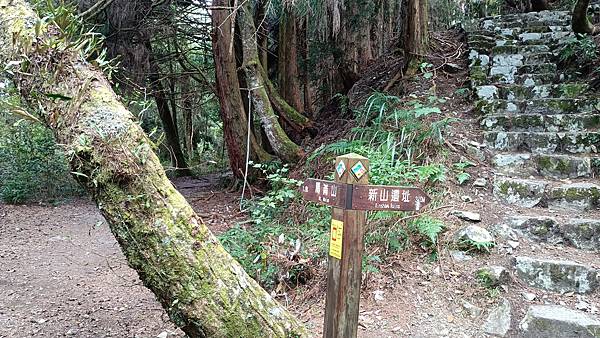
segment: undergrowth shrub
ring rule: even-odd
[[[249,201],[247,205],[253,224],[245,227],[237,226],[224,233],[220,238],[227,249],[263,286],[274,289],[278,292],[304,282],[314,274],[313,267],[320,265],[327,256],[331,215],[330,208],[303,201],[298,191],[301,181],[289,178],[287,167],[258,164],[254,168],[262,170],[270,185],[270,190],[261,197]],[[430,161],[430,154],[435,153],[444,142],[444,130],[453,120],[442,116],[438,105],[445,101],[434,96],[427,98],[424,102],[412,97],[409,101],[376,92],[368,99],[364,108],[356,113],[357,126],[351,130],[349,138],[321,147],[309,156],[307,165],[319,156],[328,162],[338,155],[353,152],[368,157],[370,161],[370,183],[388,185],[419,185],[433,194],[438,183],[446,179],[447,167]],[[426,215],[410,218],[404,213],[379,211],[368,213],[369,229],[365,236],[366,251],[363,261],[363,268],[366,273],[377,273],[387,257],[405,249],[415,242],[435,260],[437,256],[437,238],[444,229],[444,225],[441,221]]]
[[[311,204],[303,205],[298,203],[300,197],[299,188],[301,181],[289,178],[287,165],[282,167],[277,163],[271,164],[253,164],[254,168],[261,170],[268,181],[271,188],[264,196],[248,201],[246,205],[254,224],[246,227],[239,225],[228,230],[219,237],[223,245],[234,258],[240,262],[247,272],[268,289],[284,290],[307,282],[313,273],[309,262],[324,256],[329,234],[330,211],[328,207]],[[308,220],[303,222],[300,218]]]
[[[51,202],[57,199],[79,193],[79,189],[70,174],[66,160],[62,151],[56,144],[50,131],[39,124],[30,122],[26,120],[15,120],[0,113],[0,198],[7,203],[23,203],[29,201],[34,201],[46,200]]]
[[[566,68],[570,68],[579,76],[583,74],[587,74],[592,68],[597,58],[597,46],[594,40],[586,35],[578,34],[567,39],[559,51],[559,59],[560,65]]]

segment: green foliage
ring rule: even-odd
[[[298,188],[300,181],[287,177],[288,167],[275,163],[268,164],[253,164],[254,168],[261,170],[272,188],[263,196],[250,201],[246,206],[250,212],[253,225],[246,227],[237,226],[227,231],[219,237],[223,245],[234,258],[240,262],[247,272],[260,282],[263,287],[270,289],[284,285],[293,286],[307,281],[311,277],[311,272],[308,262],[315,259],[324,257],[327,249],[329,234],[330,211],[328,207],[311,204],[304,206],[306,214],[312,216],[303,221],[299,221],[290,217],[289,209],[294,206],[298,206],[299,197]]]
[[[356,113],[356,118],[360,125],[352,129],[352,138],[342,140],[318,149],[309,156],[308,161],[327,154],[339,155],[352,152],[368,157],[370,161],[370,182],[374,184],[386,184],[405,185],[419,182],[424,183],[437,183],[445,180],[446,169],[440,164],[419,164],[425,160],[427,153],[444,143],[443,132],[454,119],[446,118],[439,118],[441,112],[437,105],[446,101],[433,96],[428,98],[426,103],[413,99],[404,103],[400,98],[381,93],[377,93],[370,96],[365,105],[365,109]]]
[[[468,239],[465,239],[458,243],[458,247],[463,250],[489,253],[492,248],[495,247],[496,243],[495,242],[487,241],[476,241]]]
[[[456,171],[457,169],[456,178],[456,179],[459,185],[461,185],[465,183],[469,180],[470,180],[471,176],[469,173],[463,171],[467,168],[474,166],[475,164],[471,162],[467,161],[466,162],[462,162],[454,163],[453,166]]]
[[[490,297],[497,297],[500,293],[500,288],[496,284],[493,277],[491,275],[490,271],[483,269],[476,271],[476,278],[480,285],[484,287],[487,291]]]
[[[255,168],[261,170],[270,184],[270,190],[263,196],[253,201],[250,213],[253,221],[257,224],[262,224],[277,217],[293,199],[299,196],[298,188],[302,185],[302,181],[289,178],[287,176],[289,169],[287,165],[280,167],[270,167],[269,165],[254,163],[250,164]]]
[[[21,203],[32,200],[50,200],[75,194],[79,192],[75,183],[71,178],[65,158],[61,149],[56,145],[50,132],[39,124],[21,120],[15,121],[7,116],[0,116],[0,198],[7,203]]]
[[[106,76],[110,78],[112,73],[116,71],[117,62],[107,59],[107,54],[106,50],[103,46],[104,37],[100,34],[95,32],[84,24],[83,19],[77,15],[76,3],[65,1],[39,0],[34,0],[33,4],[41,19],[36,25],[40,27],[50,23],[57,27],[60,34],[56,37],[48,41],[46,45],[38,46],[38,48],[42,48],[51,49],[59,51],[78,51],[82,57],[86,59],[103,70]]]
[[[437,242],[438,236],[441,234],[445,227],[444,223],[441,220],[433,218],[429,216],[422,216],[415,219],[409,223],[409,229],[415,229],[417,233],[425,238],[425,242],[424,243],[428,246],[435,246]]]
[[[572,67],[575,71],[577,73],[581,75],[590,70],[597,57],[597,47],[593,39],[587,35],[577,34],[576,36],[568,38],[559,52],[559,61],[563,66]]]

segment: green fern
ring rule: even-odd
[[[435,245],[440,233],[445,229],[445,225],[441,220],[433,218],[429,216],[422,216],[417,218],[411,222],[410,226],[415,229],[417,233],[427,238],[431,245]]]

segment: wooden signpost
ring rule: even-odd
[[[336,158],[335,182],[308,178],[300,189],[305,199],[333,207],[330,236],[326,304],[324,330],[324,337],[347,338],[357,336],[361,278],[362,278],[362,263],[364,231],[367,210],[412,211],[420,211],[431,199],[419,188],[368,185],[369,159],[356,154],[347,154]]]

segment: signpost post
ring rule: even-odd
[[[361,280],[362,276],[362,256],[364,248],[364,231],[367,210],[418,211],[430,202],[430,198],[419,188],[388,186],[368,186],[369,159],[356,154],[347,154],[336,158],[335,182],[312,179],[307,179],[300,189],[305,199],[333,207],[329,247],[329,256],[327,276],[327,288],[324,330],[324,338],[348,338],[357,336]]]

